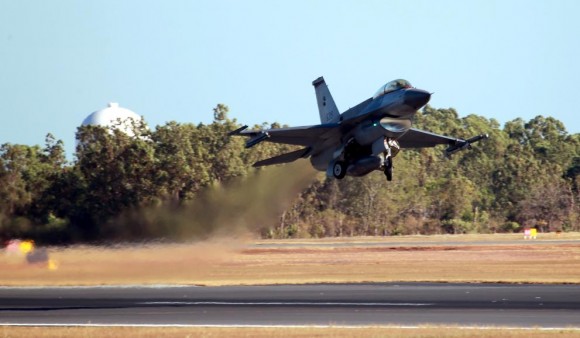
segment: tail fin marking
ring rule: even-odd
[[[321,123],[325,123],[338,122],[340,118],[340,113],[333,99],[328,87],[325,82],[324,77],[319,77],[318,79],[314,80],[312,84],[315,88],[316,97],[320,116]]]

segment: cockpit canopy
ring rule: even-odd
[[[398,79],[389,82],[383,86],[377,91],[373,97],[373,99],[377,99],[376,98],[399,89],[406,88],[412,88],[412,85],[406,80],[402,79]]]

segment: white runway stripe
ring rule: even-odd
[[[123,327],[146,328],[241,328],[299,328],[328,328],[351,329],[383,328],[388,329],[417,329],[440,328],[448,328],[464,330],[508,330],[543,331],[580,331],[580,327],[524,327],[508,326],[504,327],[500,326],[459,326],[451,325],[449,326],[441,325],[359,325],[286,325],[222,325],[218,324],[214,325],[208,324],[106,324],[84,323],[42,323],[32,324],[10,323],[0,323],[0,327],[5,326],[28,327]]]
[[[431,306],[435,303],[361,303],[339,302],[238,302],[204,301],[185,302],[185,301],[160,301],[156,302],[141,302],[136,304],[143,305],[282,305],[280,306],[291,305],[318,306],[322,305],[325,306],[397,306],[410,307]]]

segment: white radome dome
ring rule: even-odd
[[[82,126],[92,125],[105,127],[120,130],[130,136],[134,136],[132,125],[134,122],[138,122],[142,120],[142,117],[134,112],[128,109],[120,107],[118,103],[110,102],[106,108],[93,112],[82,121]]]

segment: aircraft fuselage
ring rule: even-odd
[[[405,88],[379,96],[370,100],[365,107],[361,109],[354,114],[349,114],[349,110],[342,114],[344,120],[356,119],[362,121],[351,132],[346,134],[347,137],[354,137],[360,145],[367,145],[371,143],[381,136],[396,138],[406,132],[412,126],[412,120],[418,109],[424,106],[429,101],[431,94],[424,90],[412,88]]]
[[[413,88],[401,88],[390,92],[376,95],[341,114],[340,120],[343,124],[356,126],[348,130],[344,130],[344,136],[341,143],[356,149],[356,152],[341,148],[332,150],[326,149],[322,153],[312,155],[311,162],[316,169],[323,171],[328,169],[328,163],[331,162],[342,154],[348,157],[356,157],[347,159],[352,162],[359,161],[372,167],[375,162],[369,158],[380,152],[385,138],[396,139],[405,133],[411,127],[413,118],[417,111],[429,101],[431,94],[424,90]],[[369,171],[360,169],[349,173],[356,176],[365,174]],[[344,123],[352,120],[358,123]]]

